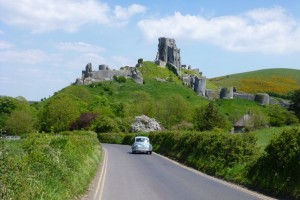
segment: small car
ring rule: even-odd
[[[150,141],[148,137],[142,136],[137,136],[136,138],[135,136],[134,143],[132,145],[132,154],[139,153],[143,153],[152,154],[152,144],[151,146]]]

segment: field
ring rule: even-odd
[[[264,92],[267,93],[273,93],[281,95],[287,95],[288,93],[300,88],[300,70],[292,69],[263,69],[265,70],[260,70],[249,72],[229,75],[210,79],[211,82],[220,87],[236,87],[237,91],[241,92],[254,93]]]

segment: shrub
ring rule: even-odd
[[[296,116],[291,112],[279,105],[271,105],[267,107],[269,108],[268,109],[269,121],[271,126],[278,126],[278,127],[286,125],[290,125],[298,122],[298,120]]]
[[[225,176],[231,168],[248,162],[254,158],[258,151],[256,147],[256,140],[253,134],[248,133],[244,134],[232,134],[216,132],[155,132],[148,134],[153,144],[154,151],[158,152],[195,168],[204,172],[212,175]]]
[[[6,122],[5,128],[6,132],[10,134],[17,135],[27,133],[34,131],[34,123],[33,118],[31,113],[25,110],[16,110],[12,112]]]
[[[82,113],[79,118],[80,119],[78,119],[73,123],[72,124],[70,128],[72,130],[76,130],[87,129],[89,128],[91,123],[100,115],[96,113],[92,113],[88,112],[89,113]]]
[[[127,77],[122,76],[118,76],[114,75],[113,78],[114,80],[120,83],[125,83],[127,79],[125,78]]]
[[[257,161],[253,163],[249,169],[248,176],[252,183],[262,189],[267,190],[270,192],[287,196],[291,196],[295,198],[300,198],[300,172],[299,174],[300,164],[299,160],[300,156],[300,129],[295,128],[288,130],[284,130],[281,134],[276,136],[271,140],[270,144],[266,147],[265,152]]]
[[[219,112],[217,108],[212,101],[207,105],[203,107],[195,109],[194,124],[195,129],[199,131],[212,130],[215,128],[221,128],[221,129],[226,127],[228,123],[226,118],[223,114]]]
[[[107,116],[101,116],[92,122],[91,129],[97,133],[117,132],[120,132],[117,122],[112,118]]]
[[[292,95],[291,99],[293,103],[291,107],[294,111],[297,117],[300,119],[300,89],[296,90],[295,90]]]

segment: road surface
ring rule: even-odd
[[[272,198],[258,194],[237,186],[211,177],[180,165],[159,155],[155,154],[150,155],[144,154],[131,154],[130,146],[124,145],[103,144],[106,154],[105,162],[102,168],[101,175],[97,184],[97,191],[93,199],[114,200],[118,199],[127,200],[181,200],[185,199],[192,200],[220,200],[243,200],[266,199],[272,199]]]

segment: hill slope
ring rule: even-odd
[[[241,91],[251,93],[265,92],[269,93],[273,93],[283,95],[287,94],[292,91],[300,88],[300,70],[294,69],[286,69],[278,68],[276,69],[266,69],[243,73],[234,74],[210,79],[211,82],[220,87],[236,87],[237,91]]]

